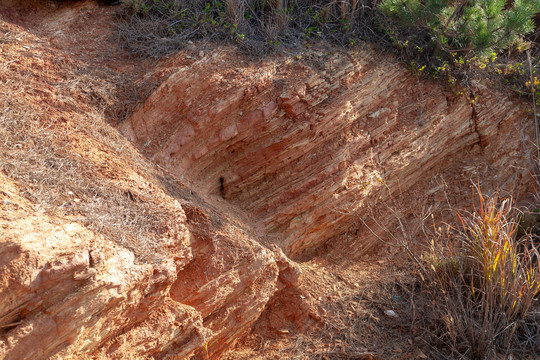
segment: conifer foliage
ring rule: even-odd
[[[379,7],[385,15],[397,21],[400,25],[410,28],[415,28],[428,31],[437,49],[453,52],[467,52],[472,51],[480,56],[507,48],[524,35],[534,30],[534,23],[532,19],[534,15],[540,12],[540,0],[515,0],[511,1],[503,0],[382,0]]]

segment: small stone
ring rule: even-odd
[[[428,358],[426,354],[420,349],[417,348],[414,352],[414,355],[413,355],[415,359],[426,359]]]
[[[387,316],[391,318],[397,318],[398,316],[396,312],[392,310],[386,310],[385,309],[384,314]]]

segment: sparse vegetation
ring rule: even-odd
[[[367,0],[323,1],[319,0],[302,1],[296,0],[259,1],[251,0],[194,1],[176,0],[123,0],[125,10],[121,17],[119,34],[122,42],[137,54],[159,57],[183,47],[190,40],[205,38],[215,40],[227,40],[235,43],[251,54],[261,54],[279,46],[303,46],[311,41],[324,38],[336,44],[349,45],[358,43],[359,39],[366,39],[374,35],[370,24],[374,16],[377,0]]]
[[[474,80],[480,77],[491,77],[521,96],[539,96],[540,82],[535,79],[540,58],[536,43],[522,39],[534,29],[533,16],[540,12],[540,0],[516,1],[506,7],[506,0],[475,0],[470,2],[433,0],[426,1],[412,0],[347,0],[343,1],[297,0],[262,1],[248,0],[123,0],[123,11],[119,11],[117,37],[133,54],[158,58],[188,46],[195,50],[193,41],[201,39],[234,43],[249,54],[259,56],[276,49],[297,53],[299,49],[309,49],[314,42],[327,45],[354,46],[367,42],[396,53],[416,76],[431,76],[446,82],[456,95],[462,95]],[[524,50],[532,50],[533,79],[517,68],[526,61]],[[502,51],[509,50],[505,56]]]
[[[138,52],[159,56],[181,47],[187,40],[196,38],[227,39],[248,47],[274,47],[281,44],[295,46],[304,41],[319,37],[339,45],[355,45],[361,40],[380,42],[381,36],[398,48],[411,47],[413,51],[432,57],[437,57],[448,53],[471,54],[484,57],[517,44],[527,34],[534,30],[533,16],[540,12],[540,0],[517,0],[507,7],[507,0],[446,1],[442,0],[381,0],[347,0],[343,1],[299,0],[199,0],[195,1],[177,0],[122,0],[126,11],[122,15],[125,21],[121,26],[124,43]],[[148,42],[155,42],[153,47]]]
[[[15,60],[1,59],[0,66],[2,89],[0,97],[0,176],[4,175],[17,183],[25,197],[31,200],[37,212],[82,223],[97,234],[102,234],[132,250],[140,261],[156,261],[161,247],[159,232],[166,231],[171,218],[168,210],[148,201],[139,201],[138,194],[124,181],[120,181],[118,172],[113,174],[112,159],[138,159],[133,149],[126,147],[125,139],[105,122],[123,119],[131,110],[136,100],[136,89],[126,76],[89,67],[75,66],[74,61],[57,52],[54,61],[65,69],[61,82],[39,75],[40,69],[33,69]],[[21,41],[29,41],[26,34],[18,35],[0,28],[0,45],[5,54],[12,54]]]
[[[447,236],[432,242],[431,249],[423,258],[423,273],[428,275],[424,283],[432,301],[429,307],[433,312],[432,333],[442,347],[448,349],[456,355],[474,359],[493,359],[502,354],[506,356],[513,354],[522,356],[540,351],[540,315],[533,310],[537,309],[537,300],[540,289],[540,257],[538,246],[531,234],[527,234],[520,238],[516,237],[518,228],[517,213],[510,199],[499,200],[497,196],[487,198],[479,191],[479,205],[472,214],[458,215],[460,227],[449,229]]]

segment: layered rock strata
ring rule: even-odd
[[[214,357],[230,347],[238,337],[255,322],[272,296],[281,288],[294,283],[297,278],[284,275],[298,268],[278,251],[264,248],[233,223],[184,199],[184,206],[189,209],[187,217],[178,202],[171,199],[171,204],[177,204],[176,217],[179,231],[166,233],[162,239],[167,248],[155,254],[152,262],[141,261],[132,251],[90,231],[79,223],[58,218],[35,214],[13,187],[2,189],[4,203],[18,210],[15,215],[2,208],[0,220],[9,216],[11,221],[2,223],[2,238],[0,242],[0,265],[2,272],[0,279],[0,359],[30,359],[133,358],[185,358],[197,353]]]
[[[109,99],[107,91],[114,87],[102,73],[87,73],[95,67],[84,62],[89,56],[76,57],[71,48],[89,37],[86,32],[65,32],[75,37],[67,50],[53,47],[35,28],[30,32],[3,19],[0,23],[0,81],[3,87],[0,99],[0,283],[0,360],[75,359],[149,359],[216,358],[250,328],[272,298],[285,286],[295,286],[297,266],[285,258],[281,252],[261,246],[256,234],[234,214],[211,205],[168,173],[153,165],[105,120],[102,101]],[[65,8],[68,14],[46,14],[74,27],[86,25],[86,19],[103,22],[94,31],[110,25],[111,19],[103,18],[104,10],[89,1],[82,10]],[[107,58],[99,64],[114,64],[119,59]],[[115,69],[109,69],[113,76],[124,77]],[[67,37],[54,31],[53,36]]]
[[[527,105],[491,88],[493,84],[478,83],[462,94],[457,86],[417,78],[397,62],[369,49],[345,54],[322,54],[305,61],[284,59],[251,64],[247,62],[239,63],[238,67],[221,66],[228,58],[207,57],[175,71],[121,128],[122,132],[154,160],[189,181],[203,193],[226,199],[244,211],[268,233],[268,242],[277,243],[289,256],[298,257],[337,237],[347,238],[348,253],[360,257],[376,245],[374,237],[358,220],[367,216],[366,208],[398,198],[404,203],[420,205],[415,190],[421,189],[425,197],[442,189],[440,185],[428,182],[435,174],[446,173],[450,184],[459,176],[481,181],[490,192],[497,186],[521,190],[530,177],[522,164],[527,160],[530,136],[533,132]]]

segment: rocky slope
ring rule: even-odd
[[[277,243],[290,256],[297,257],[306,252],[312,252],[331,239],[351,258],[361,258],[377,244],[369,229],[378,232],[372,218],[372,209],[382,204],[399,201],[407,207],[403,217],[430,204],[440,204],[444,191],[453,192],[452,200],[460,202],[456,192],[465,191],[470,200],[470,180],[480,180],[485,191],[492,191],[498,186],[509,193],[519,196],[531,179],[527,169],[530,159],[530,134],[534,134],[527,105],[493,88],[493,84],[481,83],[474,86],[474,91],[457,97],[457,88],[416,78],[395,60],[368,48],[354,52],[313,55],[309,62],[281,58],[254,64],[235,61],[237,54],[207,56],[188,66],[182,66],[164,82],[121,128],[122,132],[156,162],[168,168],[180,177],[188,179],[205,194],[224,198],[250,215],[268,234],[268,242]]]
[[[1,278],[0,323],[2,334],[0,342],[0,359],[81,358],[88,355],[99,358],[152,357],[162,358],[170,356],[181,358],[204,348],[211,354],[216,354],[228,348],[238,336],[258,318],[264,307],[279,287],[292,286],[297,279],[296,269],[278,250],[272,251],[263,248],[224,219],[215,216],[220,225],[213,224],[199,208],[188,202],[183,206],[198,214],[185,216],[180,204],[170,199],[171,204],[177,204],[174,222],[169,223],[177,229],[168,229],[161,239],[166,248],[149,263],[136,258],[133,252],[102,236],[96,234],[75,221],[32,213],[30,205],[22,199],[11,182],[3,178],[2,190],[4,205],[2,211],[2,241],[0,249]]]
[[[131,68],[121,52],[88,59],[85,52],[72,53],[78,43],[100,50],[103,33],[96,32],[92,39],[79,27],[93,18],[95,29],[110,31],[111,12],[88,2],[64,8],[53,14],[37,12],[37,20],[24,11],[6,9],[1,15],[21,25],[4,20],[0,21],[0,80],[4,87],[0,100],[0,235],[0,359],[161,358],[184,358],[197,354],[214,357],[230,347],[261,314],[266,304],[280,289],[293,286],[298,280],[299,270],[278,248],[268,249],[260,245],[255,234],[233,214],[226,214],[209,204],[164,171],[152,165],[105,121],[107,110],[103,108],[114,94],[107,94],[113,85],[121,86]],[[55,30],[53,20],[58,21],[71,34],[71,38]],[[48,20],[52,28],[45,27],[39,22]],[[95,70],[106,63],[109,69]]]
[[[345,54],[310,52],[309,56],[280,58],[252,63],[230,48],[220,48],[210,54],[187,51],[159,64],[156,71],[146,71],[156,64],[130,58],[109,39],[114,12],[89,1],[52,8],[18,8],[14,3],[0,9],[0,155],[0,359],[220,358],[260,317],[281,326],[311,319],[319,323],[324,312],[310,308],[309,300],[297,289],[301,267],[288,259],[322,251],[351,260],[361,258],[376,247],[373,233],[381,232],[381,221],[392,229],[388,203],[405,204],[398,219],[405,219],[423,206],[438,205],[447,193],[458,204],[469,191],[470,179],[478,179],[489,191],[498,186],[519,196],[530,182],[527,169],[531,125],[527,105],[492,88],[490,84],[477,84],[473,94],[457,97],[449,87],[415,78],[396,61],[368,48]],[[117,132],[113,124],[155,80],[170,73],[132,116],[117,127],[133,144]],[[328,289],[336,291],[333,275],[327,275]],[[351,297],[359,285],[347,280]]]

